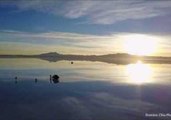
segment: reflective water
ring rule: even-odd
[[[122,65],[118,65],[99,62],[75,61],[72,65],[70,61],[49,62],[37,59],[0,59],[0,120],[17,120],[21,119],[28,120],[52,120],[56,119],[63,120],[96,120],[119,119],[123,120],[152,119],[171,119],[171,116],[163,117],[148,117],[144,114],[157,114],[162,113],[164,114],[171,113],[170,103],[171,97],[171,65],[167,64],[145,64],[140,61],[134,64]],[[55,84],[51,81],[49,76],[55,74],[60,75],[59,83]]]

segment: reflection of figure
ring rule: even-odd
[[[38,81],[37,77],[36,79],[35,77],[35,83],[39,82]]]
[[[17,78],[18,80],[17,76],[13,79],[15,79],[15,83],[18,83]]]
[[[53,83],[59,83],[59,76],[57,75],[53,75],[52,77]]]

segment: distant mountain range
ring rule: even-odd
[[[61,60],[76,61],[97,61],[109,63],[118,64],[126,64],[135,63],[139,60],[143,61],[144,63],[161,64],[171,64],[171,57],[167,57],[153,56],[141,56],[131,55],[124,53],[111,54],[103,55],[79,55],[65,54],[61,54],[54,52],[49,52],[51,53],[47,53],[36,55],[0,55],[0,58],[36,58],[46,60],[52,62],[60,61]]]

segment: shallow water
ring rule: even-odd
[[[64,61],[52,62],[36,59],[0,59],[0,119],[5,120],[55,120],[97,120],[118,119],[122,120],[153,119],[171,119],[171,116],[165,117],[158,113],[164,114],[171,113],[171,107],[170,103],[171,97],[171,65],[167,64],[145,64],[140,61],[134,64],[124,65],[118,65],[99,62],[79,61],[74,61],[74,64],[71,64],[71,61]],[[60,76],[59,83],[55,84],[49,80],[49,75],[53,75],[56,74]],[[148,117],[144,114],[156,114],[161,116],[153,117]]]

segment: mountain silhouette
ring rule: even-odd
[[[84,61],[96,61],[109,63],[118,64],[126,64],[135,63],[139,60],[143,61],[144,63],[161,64],[171,64],[171,57],[153,56],[140,56],[132,55],[125,53],[110,54],[102,55],[80,55],[64,54],[60,54],[55,52],[52,52],[48,53],[44,53],[37,55],[0,55],[0,58],[36,58],[49,61],[50,62],[56,62],[62,60],[75,61],[73,60]]]

